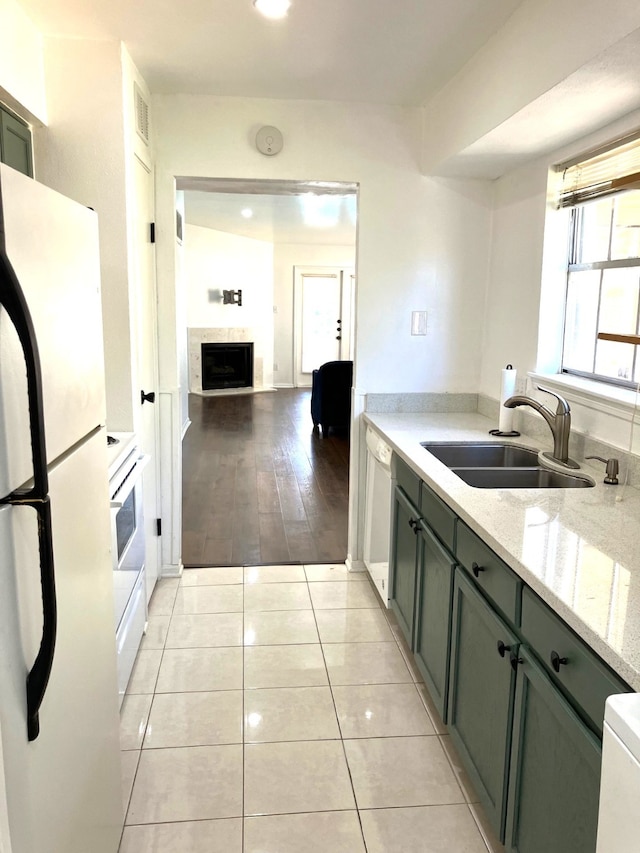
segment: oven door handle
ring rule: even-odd
[[[129,473],[117,490],[117,498],[110,501],[110,507],[112,511],[116,511],[122,508],[126,500],[135,487],[144,469],[151,460],[150,454],[142,454],[136,460]]]

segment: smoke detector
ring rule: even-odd
[[[283,138],[282,134],[276,127],[270,126],[264,126],[258,132],[256,136],[256,146],[259,151],[265,155],[270,156],[278,154],[283,149]]]

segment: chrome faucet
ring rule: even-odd
[[[544,452],[543,456],[568,468],[576,469],[580,467],[575,461],[569,458],[568,449],[571,422],[570,407],[568,403],[564,398],[552,391],[538,386],[538,390],[548,393],[558,400],[557,408],[555,413],[534,398],[523,395],[515,395],[509,398],[504,402],[504,406],[510,408],[526,405],[535,409],[547,422],[551,430],[554,441],[554,447],[553,452]]]

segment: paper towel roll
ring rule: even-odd
[[[509,432],[513,431],[513,425],[514,409],[505,408],[503,404],[506,399],[515,394],[515,387],[517,371],[509,365],[501,371],[500,409],[499,410],[499,432]]]

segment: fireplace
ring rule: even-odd
[[[223,343],[201,343],[202,379],[202,390],[249,387],[253,386],[253,342],[243,343]]]

